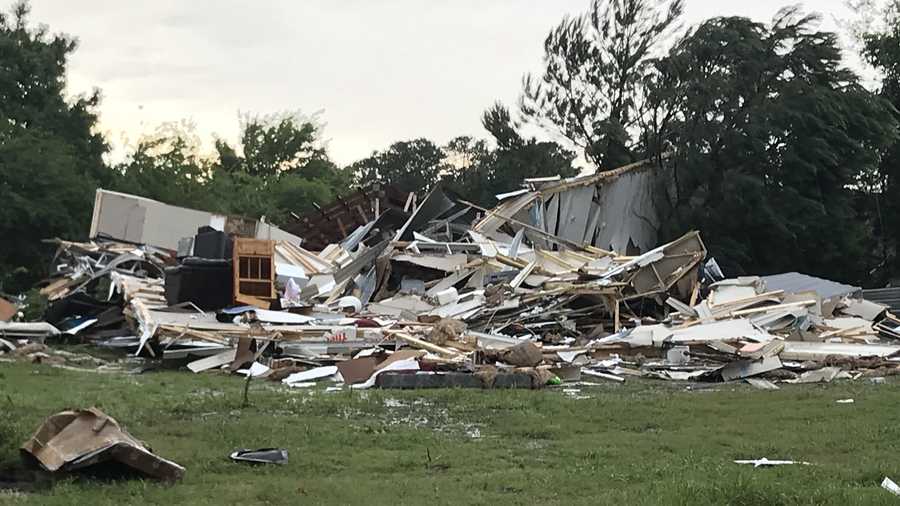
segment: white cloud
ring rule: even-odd
[[[208,0],[176,1],[32,0],[32,20],[78,37],[80,45],[70,64],[69,89],[74,93],[102,89],[102,125],[113,143],[118,143],[123,131],[132,141],[161,122],[192,118],[200,134],[210,140],[213,132],[230,140],[238,135],[238,110],[264,113],[300,109],[310,114],[322,109],[331,155],[340,163],[349,163],[397,140],[425,136],[441,143],[459,134],[485,136],[480,124],[481,112],[499,98],[512,106],[518,96],[522,74],[539,68],[544,36],[565,15],[583,12],[589,0],[467,0],[445,1],[399,0],[272,0],[263,2]],[[787,0],[738,2],[688,0],[688,23],[714,15],[739,14],[767,21]],[[842,0],[817,0],[814,8],[843,16]]]

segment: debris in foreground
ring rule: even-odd
[[[236,450],[230,454],[230,458],[235,461],[259,464],[276,464],[283,465],[288,463],[288,453],[287,449],[271,448],[253,450],[247,449]]]
[[[22,445],[22,453],[35,458],[45,470],[52,472],[67,472],[79,470],[105,463],[114,463],[122,467],[118,470],[131,469],[152,478],[168,481],[180,480],[186,470],[179,465],[156,455],[142,443],[123,430],[115,420],[96,408],[90,408],[60,412],[46,419],[31,438]]]
[[[899,485],[889,478],[885,477],[881,483],[881,487],[895,495],[900,496],[900,485]]]
[[[761,467],[765,467],[785,465],[812,465],[808,462],[787,460],[770,460],[764,457],[760,459],[748,460],[734,460],[734,463],[739,464],[748,464],[752,465],[756,468]]]

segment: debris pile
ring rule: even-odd
[[[900,370],[900,320],[879,304],[862,299],[858,289],[792,273],[785,278],[725,278],[696,231],[649,249],[650,231],[631,214],[651,213],[641,198],[624,211],[613,206],[641,174],[637,165],[599,175],[568,180],[553,178],[526,180],[522,190],[498,196],[500,204],[489,211],[436,188],[414,205],[377,212],[378,204],[357,214],[371,220],[315,252],[304,247],[302,240],[268,225],[269,238],[256,227],[251,234],[217,224],[253,222],[213,216],[190,237],[180,238],[178,252],[153,244],[133,245],[114,235],[113,221],[135,222],[145,237],[165,236],[171,245],[171,233],[152,232],[124,206],[115,207],[115,218],[95,208],[95,223],[106,224],[103,237],[88,243],[57,241],[56,274],[41,290],[51,300],[46,321],[53,327],[34,332],[125,348],[151,359],[184,364],[195,373],[211,370],[269,378],[300,389],[330,378],[358,388],[435,388],[440,387],[531,388],[580,379],[619,382],[638,376],[668,380],[719,381],[745,380],[760,388],[777,388],[778,381],[803,383],[895,374]],[[141,199],[146,214],[157,204]],[[797,279],[810,282],[772,288]]]

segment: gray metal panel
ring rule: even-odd
[[[795,272],[785,273],[762,277],[768,291],[783,290],[787,293],[795,293],[807,291],[815,291],[821,298],[826,299],[847,295],[856,295],[861,292],[861,288]]]
[[[559,210],[557,218],[557,222],[556,235],[562,237],[567,225],[567,221],[566,221],[570,211],[573,194],[567,191],[557,194],[559,201]]]
[[[867,300],[885,305],[889,307],[892,313],[900,313],[900,288],[884,288],[880,289],[866,289],[862,291],[863,298]]]
[[[665,174],[647,170],[643,170],[628,173],[610,181],[603,181],[596,196],[600,206],[600,219],[597,225],[595,245],[602,248],[612,247],[615,251],[626,253],[630,241],[642,251],[648,251],[655,247],[657,240],[656,227],[659,222],[653,198],[653,190],[658,177],[665,177]]]
[[[529,217],[531,224],[537,228],[537,229],[546,231],[546,223],[545,208],[543,200],[539,199],[529,210]],[[523,228],[522,230],[525,230],[525,234],[533,244],[537,247],[546,249],[549,248],[549,243],[543,235],[534,232]]]
[[[584,237],[585,230],[590,216],[591,207],[595,190],[595,186],[589,186],[572,189],[564,193],[564,203],[568,200],[565,213],[561,213],[559,225],[558,235],[570,241],[581,243]]]
[[[142,242],[143,233],[146,216],[146,208],[138,201],[115,194],[101,194],[102,198],[97,201],[100,205],[97,223],[97,234],[111,237],[122,240],[138,243]]]
[[[601,207],[592,202],[590,212],[590,219],[587,225],[582,242],[588,244],[593,244],[597,229],[601,216]]]
[[[547,209],[545,215],[545,231],[554,235],[556,234],[558,216],[559,214],[559,196],[557,194],[552,196],[547,206]]]

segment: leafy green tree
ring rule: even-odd
[[[451,173],[452,185],[457,192],[481,206],[490,207],[496,205],[496,194],[518,189],[525,178],[553,176],[572,177],[578,172],[572,165],[575,155],[554,142],[540,142],[533,138],[524,138],[519,134],[507,108],[498,102],[482,115],[482,124],[492,135],[497,145],[496,149],[491,150],[484,141],[476,141],[468,137],[459,137],[450,142],[444,149],[455,168]]]
[[[313,210],[314,203],[323,207],[331,202],[340,194],[346,192],[346,187],[341,187],[331,184],[326,178],[315,178],[311,179],[294,174],[285,174],[279,179],[278,184],[271,187],[268,196],[272,200],[273,208],[267,215],[268,221],[277,224],[286,224],[294,222],[292,215],[301,215]]]
[[[677,44],[666,57],[657,62],[651,96],[656,120],[649,145],[673,145],[678,151],[672,161],[672,184],[661,187],[665,208],[664,234],[669,237],[690,229],[700,229],[708,247],[732,274],[801,271],[843,281],[862,282],[866,275],[866,224],[855,210],[853,188],[861,174],[869,173],[878,165],[880,151],[896,139],[896,124],[890,104],[864,89],[854,73],[842,66],[840,49],[835,34],[816,30],[816,17],[802,15],[797,9],[785,9],[768,25],[737,17],[714,18],[703,23]]]
[[[41,239],[57,236],[72,239],[85,238],[90,221],[94,188],[113,178],[101,159],[107,148],[101,135],[96,132],[98,93],[71,98],[65,97],[66,67],[69,57],[76,48],[76,41],[64,35],[51,35],[45,26],[34,27],[29,24],[27,3],[21,2],[14,6],[11,13],[0,13],[0,203],[0,236],[5,244],[0,249],[0,289],[9,292],[21,291],[45,274],[46,249],[40,243]]]
[[[320,139],[321,130],[314,120],[297,113],[282,113],[264,117],[247,115],[242,122],[240,152],[222,140],[215,141],[219,161],[212,166],[210,187],[214,196],[223,200],[223,211],[251,216],[266,216],[271,223],[286,224],[293,220],[292,215],[300,215],[312,210],[314,204],[324,205],[348,189],[351,181],[347,171],[339,169],[328,157]]]
[[[876,171],[861,178],[859,186],[866,191],[867,197],[862,205],[871,217],[873,236],[878,239],[877,244],[878,261],[873,271],[874,284],[882,284],[900,279],[900,265],[897,260],[900,247],[900,141],[883,148],[881,159]],[[889,1],[884,5],[859,5],[866,8],[866,15],[880,17],[870,21],[858,35],[862,44],[862,57],[879,72],[880,81],[877,93],[893,105],[892,111],[895,121],[900,122],[900,57],[900,2]]]
[[[601,170],[609,170],[634,161],[634,135],[643,113],[641,85],[650,61],[661,44],[675,29],[683,8],[683,0],[593,0],[588,12],[581,16],[565,19],[547,35],[544,45],[544,71],[539,77],[525,75],[521,109],[526,117],[564,136],[574,145],[584,150],[584,156]]]
[[[445,161],[445,154],[440,146],[427,139],[420,138],[415,140],[395,142],[384,151],[376,151],[370,156],[351,165],[348,169],[353,173],[356,184],[364,186],[376,182],[388,185],[396,185],[400,191],[423,193],[429,190],[449,168]]]
[[[233,170],[237,168],[252,175],[263,176],[272,176],[303,168],[310,160],[326,159],[325,150],[319,144],[320,129],[312,120],[298,113],[283,113],[263,117],[246,114],[242,120],[242,132],[240,140],[242,156],[238,156],[235,150],[222,141],[216,142],[225,170]]]
[[[211,163],[199,154],[199,140],[193,133],[189,125],[174,123],[168,123],[160,126],[154,134],[146,137],[140,141],[126,161],[116,166],[118,176],[113,189],[177,205],[201,209],[218,210],[216,203],[209,191],[208,184],[212,169]]]
[[[317,147],[319,131],[311,122],[301,122],[296,114],[281,114],[262,119],[255,116],[247,116],[241,138],[240,152],[224,141],[216,140],[215,147],[218,157],[203,156],[200,152],[200,140],[192,131],[191,125],[183,123],[164,124],[156,133],[141,141],[127,161],[119,165],[116,189],[173,204],[215,212],[258,218],[264,216],[272,223],[282,225],[293,222],[292,214],[302,214],[313,209],[314,203],[325,204],[349,186],[349,178],[328,159],[324,149]]]

